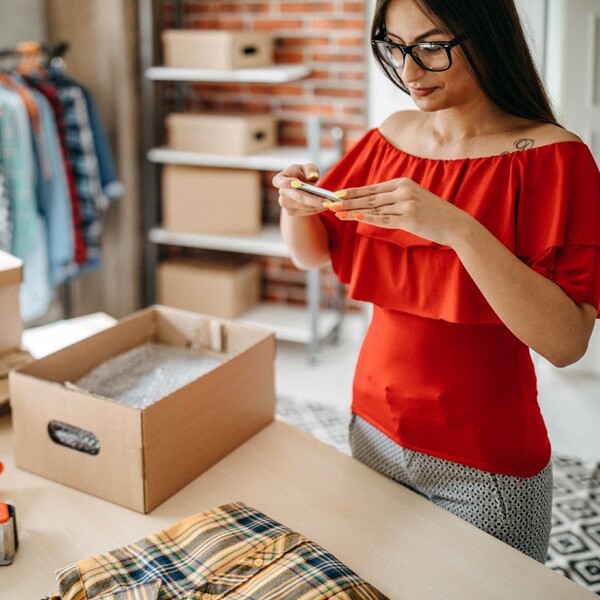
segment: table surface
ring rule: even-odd
[[[275,421],[149,514],[140,514],[16,468],[12,459],[10,415],[0,418],[0,459],[6,468],[0,479],[0,497],[16,506],[21,543],[12,566],[0,567],[0,598],[14,600],[36,599],[56,591],[54,571],[83,558],[126,545],[193,514],[235,501],[245,502],[323,546],[392,599],[431,600],[507,599],[550,600],[598,598],[592,593],[479,530],[414,493],[394,483],[356,461],[285,422]]]

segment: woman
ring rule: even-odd
[[[372,31],[372,44],[376,60],[395,84],[412,97],[419,110],[396,113],[358,142],[319,184],[336,192],[340,202],[326,202],[296,188],[300,181],[315,181],[320,177],[315,165],[292,165],[273,178],[279,189],[282,233],[299,268],[312,268],[331,263],[353,298],[374,303],[373,317],[358,359],[354,381],[350,437],[353,456],[543,563],[549,541],[552,492],[550,446],[538,403],[530,347],[558,367],[573,363],[585,354],[600,303],[600,175],[590,151],[580,139],[557,124],[529,53],[513,0],[378,0]]]

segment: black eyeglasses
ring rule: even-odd
[[[395,69],[403,69],[407,53],[410,54],[416,63],[424,69],[435,72],[444,71],[450,68],[452,64],[452,56],[451,52],[452,48],[461,43],[466,38],[466,34],[462,34],[449,41],[423,42],[411,45],[404,45],[392,42],[386,38],[372,40],[371,44],[383,62]]]

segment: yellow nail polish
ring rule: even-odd
[[[364,219],[364,214],[360,213],[353,213],[353,215],[352,215],[355,220],[359,220],[360,221]]]
[[[329,208],[335,212],[339,211],[343,209],[343,204],[340,202],[332,202]]]
[[[348,211],[339,211],[335,213],[338,218],[346,218],[348,215],[349,214]]]
[[[343,198],[346,197],[348,192],[345,190],[342,190],[334,192],[334,195],[339,198]]]
[[[290,186],[294,188],[300,188],[302,184],[301,181],[296,179],[297,180],[293,180],[290,182]]]
[[[328,201],[324,201],[323,203],[322,201],[322,206],[326,208],[330,208],[333,203],[334,202]]]
[[[309,173],[309,178],[310,178],[314,179],[319,177],[319,175],[318,173],[313,171],[314,172]]]

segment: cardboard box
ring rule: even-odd
[[[162,167],[162,213],[163,227],[170,232],[208,234],[255,234],[261,230],[261,212],[262,196],[261,177],[258,171],[199,167],[167,164]]]
[[[13,412],[13,441],[16,466],[140,512],[149,512],[241,444],[274,419],[274,335],[269,331],[161,306],[155,306],[118,321],[116,325],[10,373],[9,379]],[[75,382],[104,361],[151,341],[182,347],[202,348],[225,360],[222,365],[144,409],[137,409],[74,388],[66,382]],[[56,443],[50,438],[49,424],[58,422],[82,429],[94,435],[100,444],[99,452],[94,455]]]
[[[9,412],[9,401],[10,397],[9,390],[9,374],[12,369],[16,369],[33,361],[34,357],[27,351],[22,349],[16,349],[0,356],[0,415]]]
[[[274,61],[274,39],[272,34],[267,32],[232,30],[167,29],[162,32],[162,36],[164,55],[164,65],[181,68],[200,68],[218,70],[226,70],[242,68],[254,68],[272,65]]]
[[[269,113],[251,114],[231,113],[227,114],[215,113],[200,113],[173,113],[166,116],[167,138],[169,147],[175,150],[233,156],[245,156],[271,149],[276,145],[276,119]]]
[[[22,278],[22,261],[15,257],[0,250],[0,355],[19,349],[21,342],[21,337],[23,329],[23,323],[20,311],[19,298],[19,291]]]
[[[261,263],[257,260],[234,255],[227,255],[220,258],[212,257],[208,259],[175,259],[163,262],[158,267],[158,295],[160,303],[182,309],[195,311],[230,319],[235,319],[259,303],[261,296]]]

